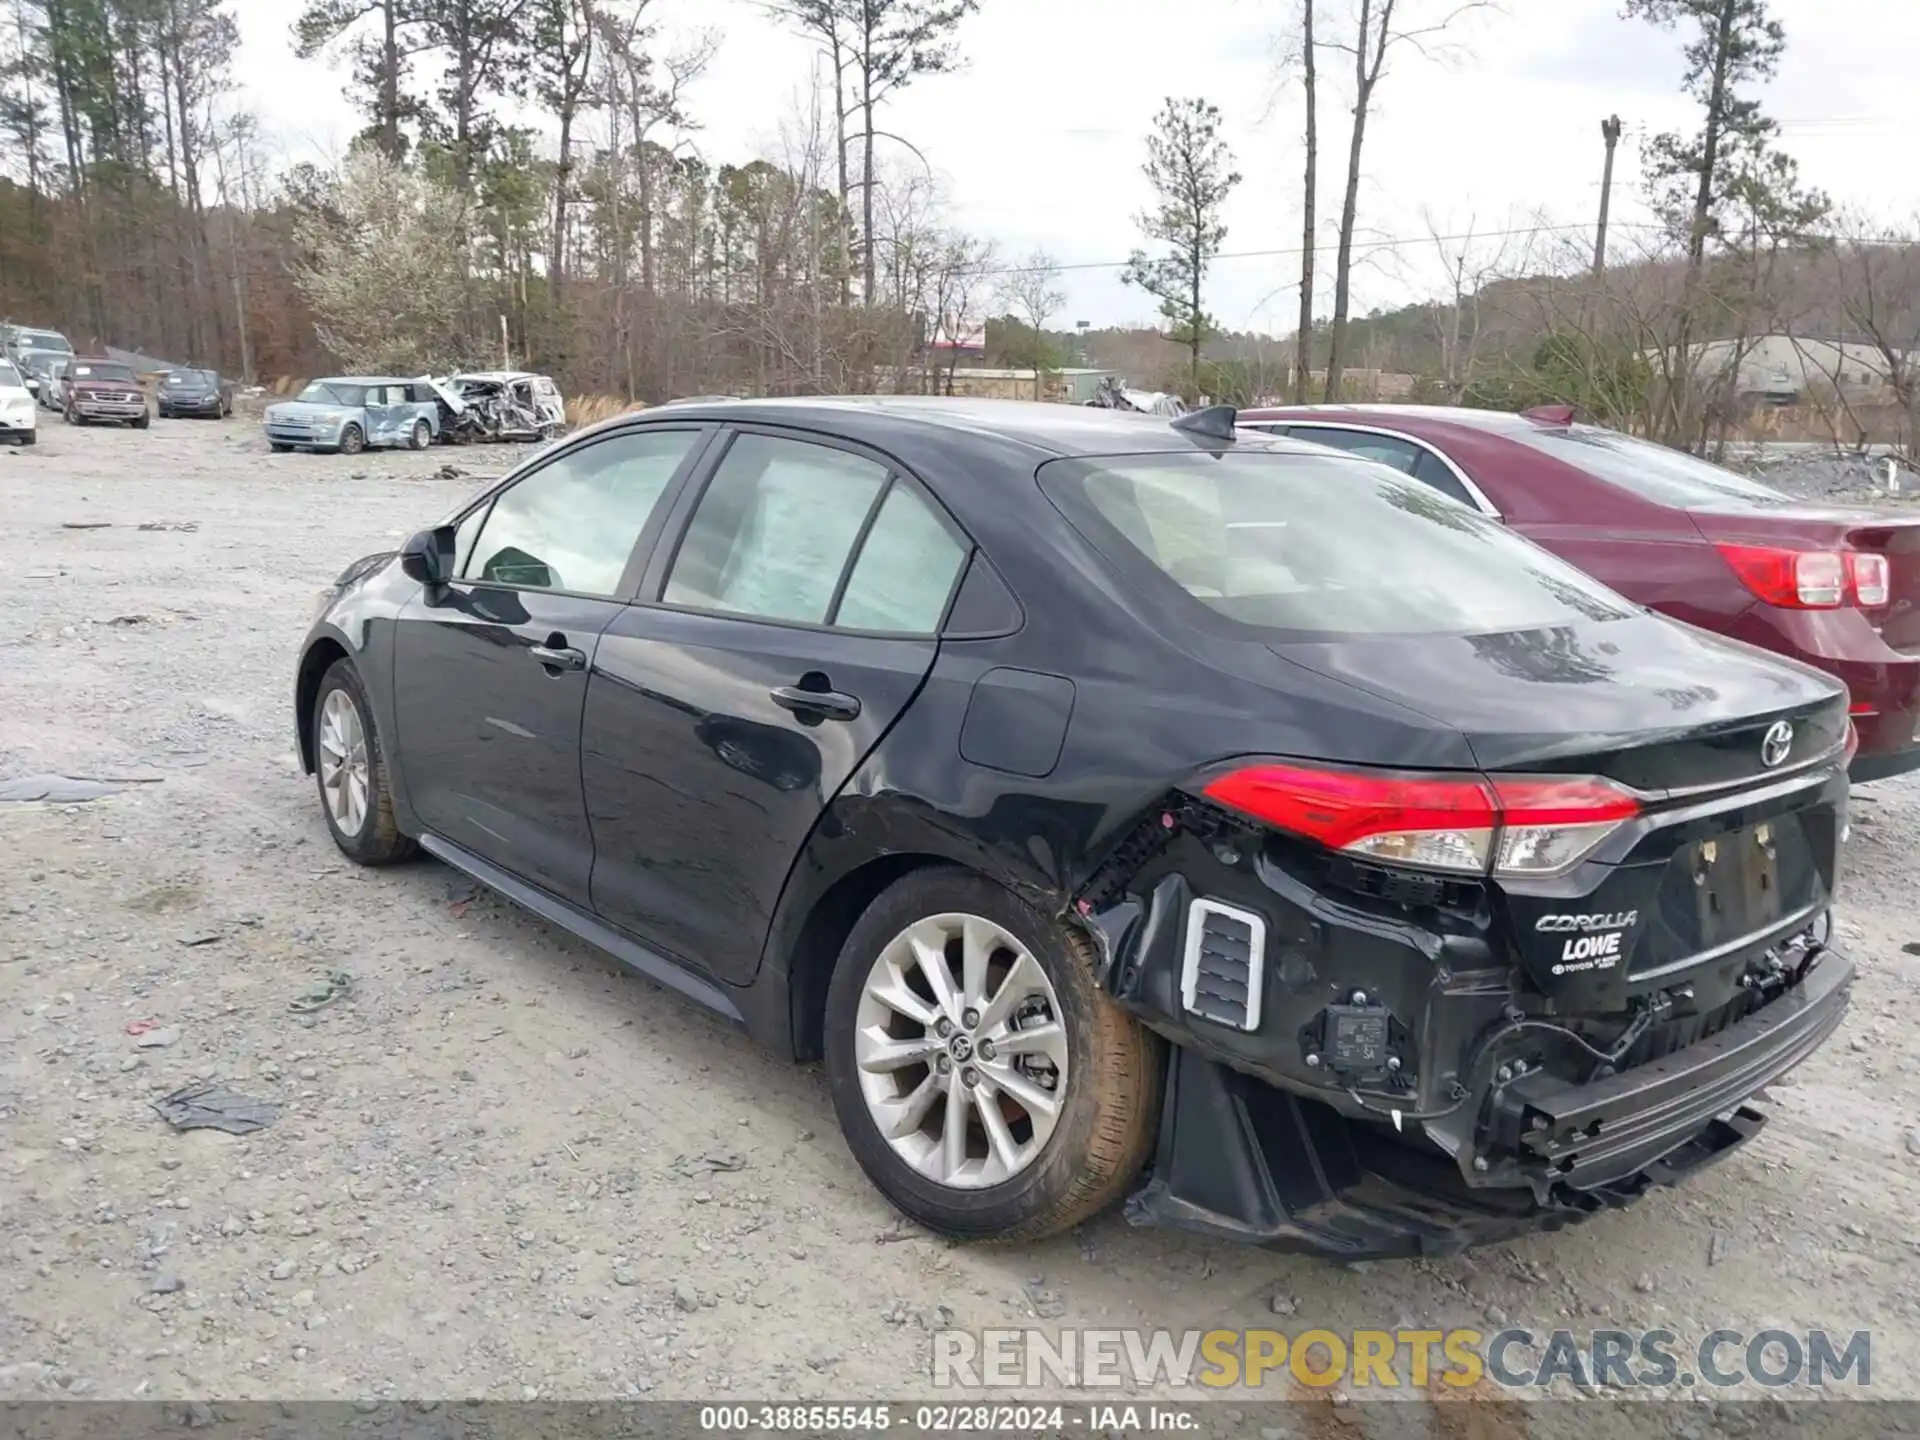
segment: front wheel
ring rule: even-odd
[[[417,419],[409,434],[409,445],[412,450],[423,451],[429,448],[432,438],[430,423],[424,419]]]
[[[414,853],[414,842],[399,831],[393,816],[385,756],[372,716],[372,709],[356,668],[349,659],[337,659],[323,676],[316,698],[312,724],[312,749],[323,814],[337,847],[355,863],[372,866],[391,864]]]
[[[338,446],[339,452],[346,455],[357,455],[363,450],[365,442],[363,433],[357,425],[349,424],[341,433]]]
[[[961,871],[941,868],[913,872],[881,895],[856,924],[839,958],[827,997],[825,1047],[831,1096],[851,1150],[873,1183],[907,1215],[941,1233],[967,1239],[1029,1239],[1061,1231],[1116,1201],[1146,1163],[1156,1134],[1164,1069],[1163,1044],[1097,987],[1093,947],[1083,934],[1043,915],[997,884]]]
[[[68,408],[63,411],[63,421],[69,425],[82,426],[85,422],[74,409]]]
[[[141,417],[131,422],[132,428],[140,429],[144,430],[150,428],[152,417],[148,414],[143,413]]]

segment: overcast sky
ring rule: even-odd
[[[1295,0],[985,0],[960,33],[967,64],[959,74],[921,80],[890,103],[881,126],[910,138],[927,156],[949,195],[953,221],[994,240],[1009,257],[1042,246],[1064,265],[1068,305],[1054,323],[1148,321],[1153,304],[1119,283],[1119,263],[1140,240],[1133,218],[1151,199],[1140,167],[1152,116],[1166,95],[1203,95],[1219,105],[1243,181],[1228,204],[1226,252],[1209,280],[1208,306],[1228,328],[1286,332],[1295,313],[1300,220],[1301,94],[1276,82],[1274,27]],[[1679,90],[1678,38],[1618,17],[1619,0],[1504,0],[1456,25],[1441,56],[1395,52],[1369,124],[1359,206],[1367,263],[1355,273],[1355,312],[1435,293],[1445,281],[1428,230],[1483,238],[1447,245],[1486,258],[1504,242],[1488,232],[1531,226],[1538,214],[1562,229],[1555,241],[1590,246],[1603,154],[1599,122],[1612,112],[1624,120],[1613,211],[1623,245],[1647,219],[1640,192],[1638,144],[1643,136],[1696,121]],[[1920,213],[1920,122],[1912,103],[1913,60],[1920,54],[1920,4],[1912,0],[1772,0],[1789,48],[1766,101],[1807,181],[1892,223]],[[719,53],[690,98],[702,126],[694,142],[711,160],[736,162],[777,151],[780,128],[804,104],[812,50],[745,0],[656,0],[666,39],[704,26],[720,33]],[[275,156],[286,161],[335,157],[362,123],[343,96],[343,67],[293,58],[288,34],[301,0],[245,0],[234,7],[242,22],[244,101],[259,113]],[[1322,100],[1320,214],[1330,243],[1344,174],[1350,92],[1344,87]],[[1449,13],[1460,0],[1401,0],[1412,18]]]

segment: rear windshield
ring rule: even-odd
[[[1680,508],[1724,506],[1729,502],[1759,506],[1792,504],[1792,499],[1777,490],[1681,451],[1598,427],[1574,426],[1562,429],[1523,429],[1508,433],[1521,442],[1646,499]]]
[[[1622,618],[1634,613],[1625,601],[1584,574],[1483,516],[1383,466],[1350,457],[1244,451],[1217,456],[1199,453],[1057,460],[1040,467],[1041,486],[1082,533],[1124,568],[1140,560],[1220,617],[1260,630],[1319,636],[1495,633]]]
[[[127,365],[114,363],[78,363],[72,366],[70,373],[72,378],[79,379],[90,378],[100,380],[135,383],[133,373]]]

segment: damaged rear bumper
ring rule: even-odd
[[[1631,1202],[1652,1187],[1677,1183],[1750,1141],[1766,1122],[1747,1101],[1806,1058],[1836,1028],[1845,1012],[1855,967],[1843,956],[1824,948],[1812,956],[1798,983],[1758,1011],[1706,1039],[1605,1079],[1575,1086],[1540,1072],[1488,1090],[1470,1154],[1456,1154],[1380,1123],[1343,1116],[1327,1103],[1284,1091],[1182,1047],[1173,1054],[1156,1160],[1148,1182],[1128,1201],[1128,1218],[1274,1248],[1350,1258],[1443,1254],[1537,1230],[1554,1229]]]

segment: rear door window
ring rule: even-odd
[[[1288,427],[1289,437],[1343,450],[1392,467],[1411,475],[1422,453],[1419,447],[1398,438],[1364,431],[1346,430],[1320,426],[1295,424]]]
[[[701,497],[675,556],[662,599],[670,605],[814,625],[829,623],[841,576],[889,475],[886,465],[834,447],[774,436],[742,432],[734,440]]]
[[[1412,472],[1415,479],[1472,508],[1478,508],[1478,504],[1447,463],[1432,452],[1422,449]]]
[[[1147,455],[1050,461],[1039,469],[1042,488],[1081,533],[1121,569],[1189,600],[1220,622],[1276,635],[1329,636],[1495,633],[1628,617],[1634,610],[1611,590],[1479,512],[1465,508],[1382,466],[1343,457],[1242,452],[1219,455]]]

